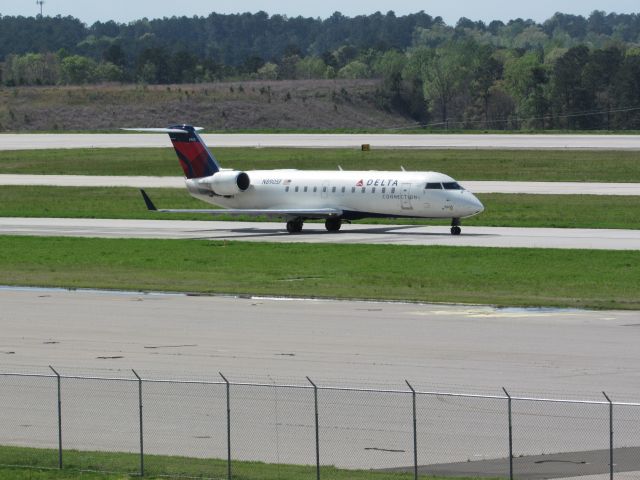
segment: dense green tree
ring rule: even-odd
[[[126,55],[121,45],[117,44],[111,44],[103,51],[102,58],[105,62],[109,62],[120,67],[124,67],[126,63]]]
[[[276,80],[279,75],[278,67],[275,63],[268,62],[260,68],[257,72],[257,77],[261,79],[268,80]]]
[[[548,104],[545,94],[545,87],[548,81],[547,68],[543,63],[540,54],[535,52],[530,52],[520,56],[514,56],[506,60],[504,67],[504,88],[513,97],[516,107],[517,118],[515,120],[515,128],[519,128],[521,122],[524,121],[526,127],[546,128],[544,120],[547,113]]]
[[[321,58],[309,56],[302,59],[296,64],[296,78],[301,79],[312,79],[325,78],[327,74],[327,66]]]
[[[119,66],[109,62],[102,62],[97,65],[95,69],[94,76],[95,80],[101,82],[121,82],[124,78],[124,74],[123,69]]]
[[[551,95],[551,102],[558,125],[570,128],[592,128],[595,121],[593,115],[583,116],[582,114],[595,110],[595,93],[585,85],[583,77],[583,69],[590,59],[590,55],[588,47],[581,45],[570,49],[561,57],[555,63],[553,71]]]
[[[355,79],[368,78],[371,76],[371,71],[367,65],[363,62],[359,60],[353,60],[346,65],[337,72],[338,79],[339,78]]]
[[[96,62],[89,58],[77,55],[73,55],[65,58],[61,61],[61,82],[67,84],[84,84],[93,82],[95,79],[96,68],[97,68]]]
[[[640,129],[640,52],[637,54],[631,55],[627,55],[624,59],[617,74],[613,88],[614,95],[617,101],[616,105],[621,111],[615,114],[615,128],[630,129]]]
[[[467,42],[462,43],[452,42],[436,50],[432,50],[426,64],[422,66],[422,73],[423,89],[425,100],[440,111],[440,119],[443,125],[447,125],[449,121],[450,107],[454,98],[461,93],[463,88],[468,85],[469,77],[471,71],[469,61],[471,52],[467,48],[471,45]]]
[[[589,60],[583,69],[582,76],[582,83],[584,87],[594,99],[596,109],[604,112],[600,117],[596,116],[595,120],[600,119],[600,123],[592,125],[595,127],[611,129],[612,123],[612,119],[610,111],[619,102],[616,98],[614,89],[617,77],[624,60],[624,52],[617,47],[610,47],[605,49],[592,51],[590,55]]]
[[[478,46],[473,56],[473,69],[470,87],[473,100],[468,113],[472,120],[483,120],[485,128],[490,127],[490,105],[493,96],[497,94],[496,85],[503,75],[503,64],[494,55],[493,50],[489,45]],[[497,124],[498,129],[505,125]]]

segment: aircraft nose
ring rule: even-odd
[[[477,210],[475,213],[478,214],[483,212],[485,208],[481,201],[474,195],[472,195],[472,202]]]
[[[484,206],[480,200],[474,195],[469,192],[464,192],[467,194],[464,203],[464,209],[467,216],[471,216],[479,214],[484,211]]]

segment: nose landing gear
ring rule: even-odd
[[[452,221],[451,225],[451,229],[450,231],[452,235],[461,235],[460,220],[459,218],[453,218]]]

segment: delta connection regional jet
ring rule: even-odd
[[[344,221],[374,217],[451,219],[451,235],[461,234],[460,219],[481,213],[484,209],[482,203],[470,192],[462,188],[453,178],[438,172],[341,171],[259,170],[245,172],[222,168],[206,146],[198,133],[202,129],[186,125],[178,125],[167,128],[133,129],[126,130],[168,133],[185,174],[187,191],[195,198],[222,207],[221,209],[157,209],[143,190],[142,195],[149,210],[171,213],[206,213],[214,215],[236,215],[263,216],[285,218],[288,233],[298,233],[302,231],[304,221],[308,219],[325,219],[325,227],[330,232],[337,232]]]

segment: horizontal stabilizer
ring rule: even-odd
[[[179,133],[184,134],[186,130],[175,128],[121,128],[121,130],[126,131],[138,132],[157,133]],[[196,131],[201,131],[204,129],[201,127],[192,127]]]

